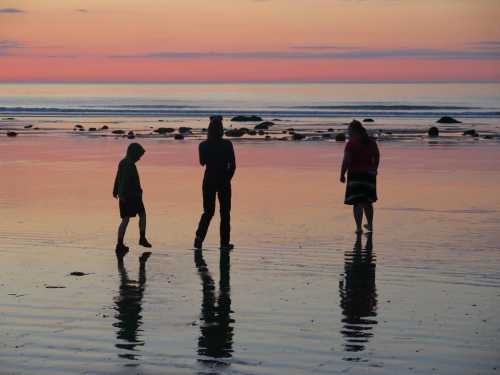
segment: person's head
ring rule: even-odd
[[[134,162],[138,162],[145,152],[144,148],[138,143],[131,143],[128,147],[126,157],[127,155],[127,158]]]
[[[222,138],[224,133],[222,121],[223,117],[218,115],[216,116],[211,116],[210,118],[210,122],[208,128],[207,136],[208,140],[218,140]]]
[[[348,130],[349,136],[350,138],[358,140],[364,143],[368,143],[369,141],[369,136],[366,130],[363,126],[360,121],[356,120],[353,120],[350,124]]]

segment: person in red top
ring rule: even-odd
[[[365,227],[369,233],[373,231],[373,203],[377,201],[376,179],[379,163],[380,156],[377,144],[374,139],[369,136],[366,130],[359,121],[355,120],[351,122],[348,130],[349,134],[349,140],[345,147],[343,163],[341,168],[340,179],[342,183],[346,183],[346,172],[347,174],[347,183],[344,203],[348,205],[353,205],[353,212],[356,225],[356,233],[362,233],[363,212],[367,221]]]

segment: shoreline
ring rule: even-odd
[[[107,138],[118,139],[122,138],[137,139],[172,140],[200,140],[206,137],[207,118],[143,118],[125,117],[117,118],[87,117],[83,118],[49,117],[19,117],[0,119],[0,136],[6,136],[11,131],[13,137],[64,135],[91,138]],[[401,142],[460,143],[476,141],[497,143],[500,139],[500,123],[495,120],[487,122],[468,122],[453,124],[443,124],[407,119],[391,120],[375,118],[372,122],[363,122],[370,135],[380,142]],[[226,138],[236,142],[269,141],[324,142],[344,142],[348,124],[347,120],[303,118],[297,119],[264,119],[260,121],[240,122],[225,121]],[[429,136],[428,131],[435,126],[439,132],[439,136]]]

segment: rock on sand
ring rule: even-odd
[[[461,123],[461,121],[459,121],[449,116],[443,116],[445,117],[441,117],[437,122],[438,123],[450,124]]]
[[[250,115],[239,115],[232,118],[231,121],[238,122],[242,122],[263,121],[263,120],[260,116]]]
[[[344,142],[346,141],[346,137],[345,133],[338,133],[337,135],[336,133],[335,140],[338,142]]]
[[[266,130],[270,127],[274,125],[274,123],[270,121],[266,121],[259,124],[254,127],[255,130]]]
[[[428,129],[428,136],[431,137],[438,137],[439,135],[439,129],[437,127],[433,126]]]

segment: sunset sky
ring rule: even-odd
[[[500,0],[140,0],[0,0],[0,81],[296,81],[359,80],[381,81],[417,80],[500,80]]]

